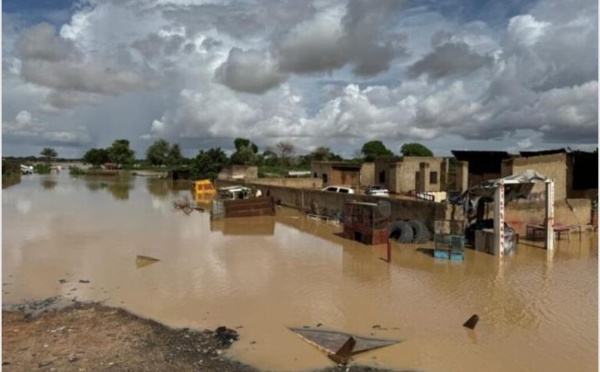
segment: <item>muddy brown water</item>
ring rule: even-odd
[[[319,351],[289,331],[289,327],[316,326],[365,336],[404,340],[399,344],[355,356],[355,362],[378,367],[435,371],[597,371],[598,329],[598,275],[597,234],[574,234],[571,242],[560,240],[552,254],[529,242],[523,241],[516,255],[503,260],[467,249],[464,262],[438,260],[417,251],[415,246],[393,245],[393,263],[384,263],[385,246],[372,247],[338,238],[339,227],[307,219],[291,209],[278,208],[277,216],[211,222],[208,214],[195,211],[189,215],[173,209],[172,202],[191,194],[164,181],[135,177],[129,180],[72,178],[64,174],[45,176],[24,176],[19,184],[3,190],[2,278],[4,306],[57,295],[84,300],[101,301],[175,327],[213,328],[222,324],[238,330],[242,336],[227,355],[265,370],[299,371],[330,366],[331,362]],[[481,319],[473,332],[460,325],[476,312]],[[148,265],[135,265],[138,254],[157,258],[161,261]]]

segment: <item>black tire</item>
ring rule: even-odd
[[[390,233],[390,238],[395,239],[398,243],[405,244],[409,244],[413,242],[414,236],[413,230],[411,226],[407,222],[403,221],[398,221],[390,225],[389,229]]]
[[[431,235],[426,225],[422,222],[418,220],[412,220],[407,223],[412,229],[414,233],[414,243],[418,244],[422,244],[426,243],[431,239]]]
[[[389,234],[389,238],[393,240],[397,240],[400,236],[402,231],[402,226],[401,221],[396,221],[398,222],[391,223],[388,228]]]

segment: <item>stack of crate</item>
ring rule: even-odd
[[[434,248],[434,258],[441,258],[453,260],[464,260],[465,237],[464,235],[446,234],[434,234],[434,241],[435,245]]]

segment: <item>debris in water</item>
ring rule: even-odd
[[[67,281],[64,279],[59,279],[59,283],[62,284],[66,283]]]
[[[83,283],[86,284],[90,283],[90,280],[79,280],[79,283]]]
[[[328,358],[340,365],[347,365],[352,355],[352,352],[356,344],[356,341],[351,335],[348,339],[336,353],[332,354],[332,353],[328,354]]]
[[[223,326],[219,326],[215,331],[214,336],[218,341],[221,347],[224,348],[229,347],[233,342],[238,340],[239,336],[238,332],[232,329],[229,329]]]
[[[161,260],[152,257],[140,255],[136,255],[136,266],[137,268],[141,268],[150,265],[159,261]]]
[[[319,327],[322,326],[322,323],[319,323],[315,326]]]
[[[185,197],[178,201],[173,201],[173,208],[176,210],[181,210],[187,215],[189,215],[195,210],[202,212],[204,212],[204,209],[199,207],[194,206],[188,196],[185,196]]]
[[[364,352],[391,345],[401,342],[397,340],[388,340],[355,336],[341,332],[311,329],[293,328],[289,329],[298,334],[301,338],[310,344],[327,353],[329,358],[340,364],[347,364],[351,356]]]
[[[473,314],[463,325],[463,326],[472,330],[474,329],[477,324],[479,320],[479,316],[477,314]]]

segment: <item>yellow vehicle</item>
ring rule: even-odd
[[[210,180],[206,179],[202,180],[199,180],[194,182],[194,190],[196,195],[201,194],[208,194],[212,195],[216,194],[216,190]]]

